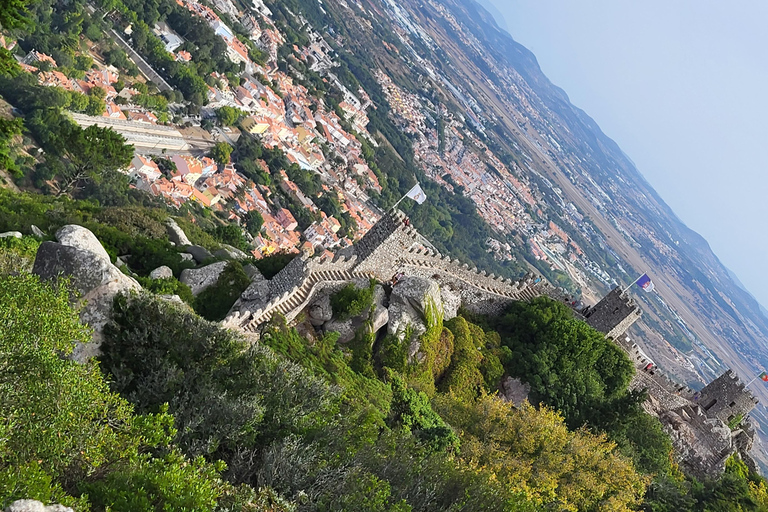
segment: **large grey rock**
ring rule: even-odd
[[[371,326],[372,332],[377,332],[386,325],[389,323],[389,312],[387,308],[389,301],[384,288],[379,284],[377,284],[374,289],[373,303],[372,307],[374,308],[371,320],[372,324]]]
[[[14,501],[9,507],[5,508],[5,512],[73,512],[73,509],[58,504],[46,506],[39,501],[27,499]]]
[[[166,219],[166,227],[168,235],[170,241],[177,245],[182,246],[193,245],[184,232],[172,218]]]
[[[22,233],[18,231],[8,231],[10,232],[6,232],[0,233],[0,238],[14,237],[19,239],[23,237]]]
[[[171,268],[167,266],[162,266],[157,268],[150,272],[149,277],[152,279],[165,279],[173,277],[173,272]]]
[[[39,239],[43,239],[46,235],[40,228],[35,225],[30,225],[30,230],[33,236]]]
[[[227,244],[222,244],[222,248],[214,252],[214,256],[227,259],[243,260],[249,258],[249,255],[239,249]]]
[[[213,255],[206,249],[200,246],[192,245],[186,248],[186,252],[192,255],[192,256],[197,263],[202,263],[208,259],[213,258]]]
[[[524,383],[518,378],[514,378],[508,376],[502,380],[500,388],[500,397],[504,400],[511,403],[517,407],[519,407],[528,399],[531,388],[530,384]]]
[[[425,314],[428,308],[434,307],[433,314],[442,316],[442,306],[439,286],[432,280],[419,277],[408,276],[401,279],[393,288],[390,298],[390,302],[388,310],[389,319],[388,326],[388,334],[395,335],[402,341],[409,326],[412,331],[409,350],[409,358],[413,358],[418,351],[419,347],[418,339],[427,329]]]
[[[59,229],[55,235],[57,240],[63,245],[91,252],[109,260],[108,254],[94,234],[90,230],[78,225],[66,225]]]
[[[452,290],[450,286],[446,285],[440,287],[440,294],[443,312],[443,319],[447,321],[457,316],[459,308],[461,307],[462,303],[460,292]]]
[[[244,291],[238,299],[233,305],[224,321],[222,323],[225,327],[234,328],[239,328],[256,312],[262,309],[269,302],[272,297],[271,281],[265,279],[261,273],[256,268],[251,265],[246,265],[244,268],[252,281],[248,288]]]
[[[194,258],[192,254],[186,253],[180,253],[179,255],[181,258],[182,262],[193,262],[194,260]]]
[[[257,267],[251,264],[247,264],[243,266],[243,268],[246,274],[251,281],[262,280],[265,278],[260,272]]]
[[[113,300],[117,294],[141,290],[140,285],[132,278],[124,274],[115,266],[111,264],[106,253],[91,232],[77,225],[57,234],[61,234],[61,239],[73,245],[51,242],[43,242],[39,247],[33,267],[33,272],[45,280],[55,280],[61,277],[67,277],[73,290],[77,293],[77,297],[73,297],[82,307],[80,311],[80,319],[93,329],[93,343],[78,344],[72,356],[76,360],[81,361],[98,354],[104,327],[110,319]]]
[[[338,342],[344,344],[354,339],[356,330],[363,324],[357,318],[351,318],[346,320],[331,320],[323,325],[323,330],[326,332],[339,332],[339,337]]]
[[[225,261],[220,261],[198,269],[183,269],[180,275],[180,282],[187,284],[191,288],[193,295],[198,295],[208,287],[216,283],[219,277],[228,263]]]
[[[307,310],[308,317],[311,324],[316,327],[321,326],[332,319],[333,313],[329,293],[322,293],[311,303]]]

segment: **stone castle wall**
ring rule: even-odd
[[[696,402],[711,416],[715,416],[726,424],[739,415],[746,416],[756,405],[758,401],[734,372],[729,370],[702,389]]]
[[[620,287],[616,287],[598,303],[594,306],[582,312],[588,324],[597,330],[606,334],[607,338],[617,339],[636,321],[641,317],[641,311],[629,294],[623,291]]]
[[[278,312],[291,321],[305,309],[318,294],[342,287],[349,281],[374,278],[387,283],[397,273],[426,278],[437,282],[441,289],[460,297],[463,306],[473,312],[483,314],[497,314],[512,301],[528,300],[545,293],[556,300],[563,300],[562,293],[530,275],[517,282],[494,276],[439,253],[413,228],[404,224],[404,215],[400,212],[386,214],[353,248],[342,250],[334,259],[300,257],[293,260],[269,282],[269,300],[257,309],[228,317],[226,325],[252,332]],[[726,459],[737,449],[746,454],[754,436],[749,426],[735,432],[733,439],[726,424],[739,414],[746,415],[758,402],[730,370],[703,389],[700,395],[668,378],[656,368],[645,370],[650,360],[635,346],[631,346],[621,336],[640,316],[640,310],[629,295],[616,288],[593,307],[582,311],[585,321],[615,341],[629,356],[637,370],[630,389],[648,391],[653,413],[658,415],[672,436],[675,447],[683,463],[701,476],[721,474]]]
[[[470,311],[489,314],[498,312],[513,300],[528,300],[543,293],[542,285],[535,285],[532,278],[514,282],[473,268],[447,256],[440,255],[413,227],[404,225],[405,215],[398,211],[383,216],[352,248],[353,254],[346,256],[338,255],[333,259],[300,257],[293,260],[270,281],[271,300],[258,310],[242,315],[232,314],[225,324],[251,331],[276,313],[284,314],[289,320],[295,317],[309,302],[324,283],[337,283],[359,278],[374,278],[386,283],[398,272],[434,279],[441,285],[460,295],[462,302]]]

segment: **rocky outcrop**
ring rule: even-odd
[[[150,272],[149,277],[152,279],[167,279],[173,277],[173,272],[171,268],[167,266],[162,266],[157,268]]]
[[[29,499],[22,499],[14,502],[4,510],[7,512],[74,512],[72,508],[57,504],[45,506],[44,504],[38,501]]]
[[[208,250],[203,247],[194,245],[190,245],[190,246],[186,248],[186,252],[192,256],[194,260],[198,263],[202,263],[208,260],[213,258],[213,256]]]
[[[311,324],[317,327],[321,326],[333,318],[333,313],[329,294],[325,293],[319,295],[315,301],[307,308],[307,315]]]
[[[435,314],[442,315],[442,304],[439,286],[434,281],[418,277],[404,277],[394,286],[390,298],[390,302],[388,310],[389,319],[388,326],[388,333],[403,338],[409,326],[412,331],[412,342],[427,330],[425,315],[428,308],[435,307]],[[410,350],[410,358],[417,352],[418,346],[412,346]]]
[[[76,346],[72,358],[82,361],[97,354],[102,338],[102,330],[110,318],[113,299],[119,293],[140,289],[139,284],[132,278],[124,274],[110,262],[109,257],[93,233],[80,226],[71,225],[62,227],[56,234],[58,242],[43,242],[39,247],[33,268],[33,272],[45,280],[54,280],[63,277],[69,278],[71,286],[76,293],[73,297],[82,307],[80,314],[81,321],[93,329],[93,343]]]
[[[191,288],[193,295],[197,296],[204,290],[218,281],[219,277],[228,263],[225,261],[220,261],[198,269],[183,269],[180,275],[180,281]]]
[[[230,245],[222,244],[222,248],[214,252],[214,256],[220,258],[227,259],[244,260],[250,257],[244,252]]]
[[[716,418],[709,418],[698,405],[692,405],[671,411],[664,411],[658,417],[671,439],[676,455],[688,472],[699,478],[715,478],[723,473],[725,461],[736,451],[731,430],[720,420]]]
[[[373,303],[372,306],[374,309],[371,321],[371,326],[372,332],[377,332],[389,323],[389,312],[388,308],[389,304],[389,300],[382,285],[376,285],[374,289]]]
[[[56,239],[63,245],[91,252],[109,261],[110,257],[97,238],[90,230],[78,225],[65,225],[56,232]]]
[[[502,381],[500,387],[500,397],[504,400],[511,403],[517,407],[521,406],[528,398],[531,388],[530,384],[524,383],[518,378],[513,378],[510,376],[506,376]]]
[[[454,318],[458,315],[458,311],[462,305],[462,299],[460,293],[456,291],[454,291],[450,285],[445,285],[440,287],[440,293],[443,309],[443,319],[447,321]]]
[[[41,239],[45,238],[46,234],[38,227],[35,225],[30,225],[30,230],[32,234],[35,238]]]
[[[21,239],[23,236],[21,232],[15,231],[8,231],[10,232],[6,232],[0,233],[0,238],[6,238],[11,237]]]
[[[351,319],[341,320],[333,319],[325,323],[323,327],[324,332],[338,332],[339,336],[338,343],[344,344],[354,339],[356,331],[363,325],[359,318],[349,318]]]
[[[168,218],[166,222],[166,227],[168,236],[170,241],[179,246],[188,246],[192,244],[184,232],[172,218]]]

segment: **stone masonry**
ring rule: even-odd
[[[730,369],[700,391],[697,402],[709,417],[716,417],[727,424],[737,417],[745,417],[756,405],[758,401],[734,372]]]
[[[387,283],[398,272],[435,279],[441,286],[445,286],[461,295],[463,304],[471,310],[480,313],[493,313],[514,300],[528,300],[543,293],[544,283],[536,283],[531,275],[517,282],[490,274],[440,254],[412,227],[404,225],[405,215],[398,210],[385,215],[352,248],[352,254],[338,254],[332,260],[322,257],[309,258],[304,255],[293,260],[270,281],[270,301],[252,311],[234,310],[223,323],[227,326],[252,332],[276,312],[283,314],[289,321],[296,317],[318,291],[332,284],[360,278],[374,278]]]
[[[263,300],[255,302],[256,306],[238,308],[239,300],[224,322],[225,326],[252,332],[278,312],[291,322],[319,294],[354,280],[373,278],[386,283],[397,273],[434,280],[443,289],[460,296],[462,305],[471,311],[482,314],[496,314],[512,301],[529,300],[543,293],[561,301],[560,292],[531,275],[515,282],[491,275],[439,253],[412,227],[405,225],[403,212],[395,211],[384,215],[361,240],[352,247],[339,252],[334,258],[301,256],[296,258],[272,279],[258,284],[269,287]],[[649,395],[648,411],[659,417],[672,439],[678,458],[692,472],[703,477],[722,473],[725,460],[737,450],[748,464],[755,465],[748,454],[755,433],[745,416],[758,402],[730,370],[695,395],[689,388],[673,382],[656,368],[650,368],[644,353],[621,336],[641,315],[640,309],[627,293],[616,287],[596,305],[579,312],[587,323],[619,344],[631,358],[637,370],[630,388],[637,390],[646,389]],[[745,417],[740,427],[731,432],[726,424],[739,415]]]
[[[604,333],[608,338],[617,339],[636,321],[641,317],[641,310],[627,292],[624,292],[620,287],[616,287],[598,303],[590,308],[582,310],[582,314],[585,318],[587,323],[597,330]]]

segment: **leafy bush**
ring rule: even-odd
[[[639,502],[649,479],[638,474],[630,461],[614,452],[614,444],[608,441],[604,434],[595,435],[584,430],[569,432],[560,414],[546,407],[537,409],[527,404],[517,409],[497,397],[484,394],[478,400],[465,401],[451,395],[440,395],[435,400],[435,409],[460,432],[461,446],[460,457],[472,467],[485,467],[497,477],[501,484],[523,493],[526,497],[544,508],[569,511],[586,510],[628,510]]]
[[[483,390],[484,378],[479,368],[483,357],[476,343],[482,343],[484,336],[479,339],[475,338],[477,333],[471,332],[468,322],[459,316],[446,323],[446,327],[453,333],[453,351],[448,368],[443,379],[439,383],[439,390],[443,392],[452,392],[466,399],[473,399]]]
[[[394,427],[404,427],[421,439],[433,449],[438,451],[449,450],[458,450],[460,443],[458,438],[451,428],[432,408],[426,394],[408,387],[402,378],[395,374],[391,374],[389,379],[392,389],[392,402],[388,423]]]
[[[178,445],[190,456],[204,455],[211,460],[221,459],[227,462],[229,478],[237,482],[252,481],[258,472],[261,452],[274,441],[320,428],[328,424],[339,400],[337,391],[298,366],[275,356],[271,350],[261,345],[251,345],[216,324],[201,319],[187,310],[148,295],[130,299],[123,297],[116,301],[113,325],[107,329],[102,347],[102,367],[112,374],[112,387],[143,412],[158,411],[166,402],[176,418]]]
[[[0,508],[19,498],[30,498],[73,506],[79,510],[88,510],[92,504],[97,510],[132,511],[154,511],[156,504],[183,504],[189,510],[212,510],[222,496],[234,494],[232,486],[221,481],[219,474],[222,467],[199,460],[191,463],[168,445],[174,435],[173,420],[164,407],[158,407],[154,414],[136,416],[126,400],[111,392],[97,365],[72,361],[65,356],[72,352],[75,342],[89,342],[90,334],[69,304],[69,293],[63,280],[55,286],[42,283],[37,276],[21,274],[14,276],[0,276],[0,373]],[[248,505],[240,499],[239,506]]]
[[[195,299],[194,304],[195,311],[203,317],[212,321],[223,320],[235,302],[250,284],[250,280],[239,261],[232,260],[228,263],[219,277],[216,283],[203,290]]]
[[[289,264],[296,256],[295,254],[277,253],[258,260],[254,262],[255,266],[266,279],[270,279],[273,277]]]
[[[138,281],[142,287],[146,290],[159,295],[177,295],[186,303],[192,305],[195,299],[189,286],[173,277],[160,279],[154,279],[147,277],[139,277]]]
[[[333,311],[335,317],[341,320],[345,320],[360,315],[371,306],[373,299],[373,294],[375,285],[375,281],[371,279],[368,288],[358,288],[352,283],[347,284],[345,287],[331,296],[331,304]]]
[[[24,271],[31,272],[32,268],[40,242],[34,238],[30,237],[24,237],[20,239],[13,237],[0,238],[0,275],[5,274]]]
[[[218,226],[210,233],[218,242],[231,245],[243,251],[248,252],[250,251],[250,247],[244,236],[243,231],[237,224],[227,224],[223,226]]]
[[[530,383],[534,400],[540,401],[562,412],[570,428],[576,428],[599,417],[598,410],[603,403],[616,399],[624,395],[634,371],[632,364],[625,353],[614,343],[582,321],[575,319],[567,306],[545,297],[540,297],[529,302],[513,302],[503,315],[490,321],[492,328],[500,333],[502,343],[508,347],[515,356],[507,364],[507,371]]]

